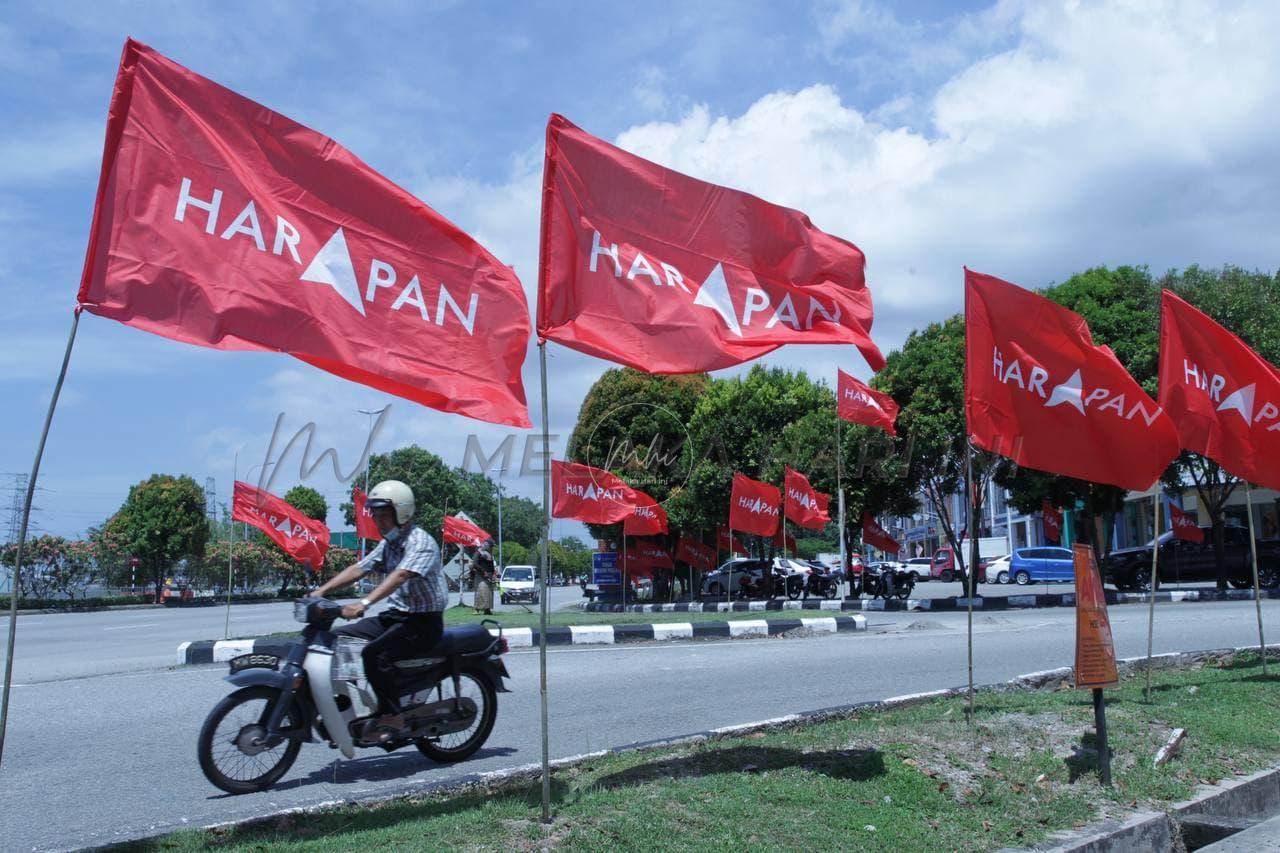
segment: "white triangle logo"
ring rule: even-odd
[[[1228,396],[1218,407],[1217,411],[1222,412],[1233,410],[1239,412],[1249,426],[1252,421],[1256,383],[1251,383]]]
[[[1082,381],[1081,372],[1078,368],[1067,381],[1057,386],[1053,389],[1045,407],[1053,407],[1063,403],[1073,406],[1083,415],[1084,411],[1082,396]]]
[[[598,499],[596,491],[593,484],[588,484],[583,496],[583,500],[596,500]]]
[[[293,534],[293,529],[290,520],[286,518],[279,525],[275,526],[278,531],[283,533],[288,537],[292,538]]]
[[[339,228],[319,251],[300,277],[301,281],[330,285],[349,304],[365,317],[365,309],[351,260],[343,229]]]
[[[697,305],[710,308],[719,314],[730,331],[738,337],[743,337],[734,309],[721,264],[717,263],[699,289],[693,301]]]

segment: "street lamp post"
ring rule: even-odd
[[[369,432],[372,433],[373,427],[373,416],[382,414],[389,408],[389,404],[377,410],[365,410],[361,409],[357,411],[368,416],[369,420]],[[364,492],[367,497],[369,486],[369,474],[370,460],[366,454],[365,460],[364,483]],[[359,537],[361,542],[360,549],[361,560],[366,556],[366,541],[363,537]]]

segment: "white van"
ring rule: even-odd
[[[533,604],[539,604],[539,597],[536,579],[536,570],[534,566],[528,565],[510,565],[503,569],[499,582],[501,603],[526,602]]]

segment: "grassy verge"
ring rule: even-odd
[[[1256,656],[1245,656],[1157,674],[1152,704],[1143,701],[1144,676],[1129,677],[1108,694],[1115,787],[1100,787],[1092,754],[1092,710],[1089,691],[980,693],[972,727],[966,723],[963,697],[885,712],[863,711],[842,719],[686,746],[603,757],[554,774],[554,822],[545,828],[537,820],[540,789],[535,781],[464,795],[403,798],[369,806],[351,806],[236,830],[190,831],[129,847],[135,851],[199,849],[341,851],[359,849],[572,850],[729,850],[750,849],[986,850],[1037,843],[1050,833],[1142,807],[1158,807],[1189,796],[1198,784],[1264,768],[1280,760],[1280,678],[1262,679]],[[1152,756],[1175,726],[1189,730],[1181,755],[1160,769],[1152,768]]]

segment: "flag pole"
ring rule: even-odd
[[[735,551],[734,546],[734,532],[730,523],[729,528],[729,555],[727,564],[728,568],[725,581],[726,604],[731,606],[731,597],[730,592],[733,568],[732,563]]]
[[[546,360],[546,341],[539,342],[543,437],[544,459],[543,484],[544,500],[541,575],[539,649],[541,736],[541,791],[542,823],[551,823],[550,799],[549,734],[547,682],[547,667],[548,575],[551,496],[547,377]]]
[[[626,604],[626,595],[628,576],[628,569],[627,538],[624,527],[622,536],[623,556],[623,567],[622,582],[620,586],[621,596],[622,610],[625,614]]]
[[[224,630],[224,639],[230,639],[229,627],[231,611],[233,575],[234,520],[234,505],[235,483],[238,478],[238,449],[233,456],[233,475],[232,510],[229,518],[228,547],[228,565],[227,600]]]
[[[1251,486],[1247,478],[1245,482],[1246,498],[1246,506],[1249,528],[1252,562],[1252,569],[1255,604],[1257,616],[1259,642],[1263,676],[1267,677],[1267,653],[1264,635],[1261,608],[1260,586],[1258,576],[1255,524],[1252,512],[1251,491]]]
[[[1155,596],[1158,585],[1158,566],[1160,527],[1160,522],[1163,512],[1161,504],[1161,489],[1158,481],[1153,503],[1155,508],[1153,547],[1151,577],[1149,585],[1149,608],[1145,698],[1147,702],[1151,703],[1151,694],[1153,647],[1154,612]]]
[[[3,689],[3,697],[0,701],[0,762],[2,762],[5,737],[9,715],[8,711],[16,638],[17,610],[23,553],[29,522],[32,503],[39,470],[55,410],[66,375],[76,335],[81,308],[78,304],[74,310],[72,324],[60,369],[50,401],[27,487],[11,576],[10,605],[7,648]]]
[[[837,473],[837,490],[839,518],[838,523],[840,546],[840,583],[842,588],[847,579],[851,582],[847,595],[852,596],[852,585],[848,570],[848,559],[846,541],[845,512],[845,498],[842,481],[842,462],[841,419],[837,413],[836,423],[837,457],[836,463]]]
[[[969,724],[973,724],[974,702],[973,625],[973,605],[972,584],[970,584],[970,593],[966,596],[967,604],[967,663],[968,667],[967,716]],[[966,439],[966,487],[969,504],[968,525],[970,537],[975,535],[973,475],[972,454],[972,444]],[[967,566],[969,578],[973,577],[974,565]]]

